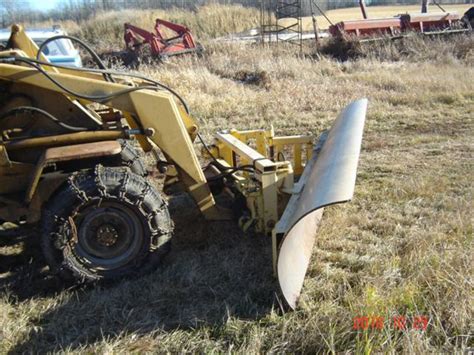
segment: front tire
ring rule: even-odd
[[[131,172],[126,168],[114,168],[98,165],[95,169],[72,174],[67,181],[50,200],[45,207],[42,219],[42,250],[52,271],[67,279],[73,278],[80,281],[108,280],[135,275],[140,275],[154,269],[168,250],[173,227],[166,204],[157,190],[143,178]]]
[[[144,177],[148,175],[148,171],[144,162],[143,157],[139,150],[133,145],[131,141],[125,140],[117,140],[121,144],[122,150],[120,154],[120,163],[116,165],[129,167],[132,172],[136,174]]]

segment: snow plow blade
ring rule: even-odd
[[[358,163],[367,108],[368,99],[362,99],[349,104],[339,116],[333,125],[328,134],[321,138],[310,161],[308,162],[291,198],[280,220],[275,227],[275,243],[281,240],[276,265],[276,270],[282,295],[288,306],[294,309],[297,305],[307,269],[309,265],[318,226],[322,216],[324,207],[334,204],[350,201],[353,197]]]

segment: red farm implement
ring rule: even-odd
[[[408,13],[386,18],[368,18],[367,11],[363,0],[359,0],[359,2],[364,19],[343,21],[330,26],[329,31],[333,37],[366,37],[377,38],[404,36],[411,32],[427,34],[445,34],[471,31],[472,27],[469,22],[470,18],[468,14],[470,10],[462,18],[458,13],[454,12],[427,13],[423,11],[427,11],[427,3],[423,1],[422,13]]]
[[[154,28],[155,32],[151,32],[125,22],[124,29],[125,29],[124,38],[128,51],[132,52],[140,56],[140,50],[143,45],[149,44],[152,58],[162,59],[171,56],[187,53],[202,51],[202,47],[196,43],[189,29],[184,26],[160,19],[156,19],[155,27]],[[173,33],[172,37],[167,37],[165,33]]]

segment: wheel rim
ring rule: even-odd
[[[83,209],[74,220],[77,228],[77,240],[74,249],[77,256],[90,267],[103,270],[111,270],[116,269],[128,264],[135,259],[142,249],[144,238],[144,229],[140,218],[135,211],[122,203],[101,201],[100,206],[98,204],[90,205]]]

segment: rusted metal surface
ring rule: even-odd
[[[97,131],[83,132],[59,135],[45,137],[31,138],[4,142],[4,146],[6,147],[7,151],[11,151],[23,149],[28,149],[42,147],[44,148],[58,146],[69,144],[73,144],[97,142],[101,141],[114,140],[127,137],[127,133],[123,130],[112,130],[108,131]]]
[[[414,31],[423,33],[427,31],[434,31],[446,28],[447,29],[451,28],[455,24],[461,20],[461,16],[455,12],[449,13],[413,13],[401,15],[401,19],[402,27],[404,31]]]
[[[50,164],[67,161],[84,159],[114,155],[121,153],[121,145],[116,141],[105,141],[103,142],[99,142],[65,146],[61,147],[46,149],[36,166],[31,178],[25,198],[25,203],[29,203],[32,199],[36,190],[36,188],[43,172],[43,169]]]
[[[67,146],[47,149],[44,154],[44,163],[59,162],[80,159],[84,159],[109,155],[119,154],[121,151],[121,146],[119,142],[115,141],[106,141],[102,142],[99,142]]]
[[[288,204],[287,209],[276,227],[276,235],[284,235],[280,247],[277,265],[277,273],[281,290],[286,302],[291,308],[295,308],[299,297],[307,269],[309,264],[318,226],[323,212],[323,208],[330,205],[350,201],[354,192],[356,176],[367,106],[367,100],[363,99],[354,102],[345,108],[331,129],[319,153],[316,152],[303,173],[302,180]]]
[[[184,26],[160,19],[156,19],[154,28],[155,32],[151,32],[127,23],[124,24],[124,37],[128,51],[135,52],[144,44],[149,44],[151,49],[151,53],[153,57],[163,57],[187,53],[203,50],[201,46],[197,45],[190,30]],[[164,31],[173,32],[174,36],[172,37],[167,37]]]
[[[394,35],[401,32],[402,24],[400,18],[394,17],[395,18],[375,19],[370,19],[346,21],[343,21],[329,27],[329,32],[334,36],[339,37],[345,35],[365,36],[380,35]]]
[[[461,17],[455,12],[449,13],[410,13],[399,15],[389,18],[380,18],[357,20],[342,21],[329,27],[329,31],[332,35],[337,37],[350,36],[362,37],[367,36],[384,36],[382,35],[394,36],[401,33],[415,32],[419,32],[423,33],[435,31],[444,30],[456,32],[456,26],[461,25]]]

